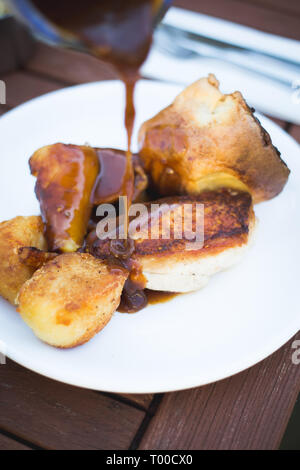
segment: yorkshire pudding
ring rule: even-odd
[[[203,78],[189,86],[175,98],[174,102],[142,125],[139,132],[139,151],[147,172],[151,175],[152,183],[161,195],[185,194],[196,195],[205,190],[215,190],[226,187],[251,192],[255,204],[270,199],[280,193],[287,181],[290,172],[277,150],[272,144],[270,136],[263,128],[239,92],[224,96],[219,89],[219,83],[213,74],[207,78]]]

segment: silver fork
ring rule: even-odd
[[[172,32],[172,28],[162,26],[156,30],[154,44],[160,51],[184,60],[193,58],[198,56],[202,57],[215,59],[238,67],[246,71],[274,81],[290,88],[295,80],[299,80],[300,76],[300,66],[294,64],[290,64],[275,58],[267,56],[262,56],[261,54],[243,49],[238,47],[234,48],[229,45],[216,46],[213,42],[218,43],[217,41],[203,40],[197,40],[191,39],[185,32],[176,29],[176,33]]]

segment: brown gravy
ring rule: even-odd
[[[123,185],[126,173],[126,158],[124,158],[124,152],[111,149],[99,149],[97,152],[100,164],[100,173],[96,185],[93,199],[95,204],[108,203],[116,200],[126,189]]]
[[[159,291],[155,291],[147,289],[145,289],[145,293],[147,297],[148,304],[155,305],[153,304],[163,303],[167,302],[180,295],[179,293],[169,292]]]
[[[121,194],[127,197],[127,214],[134,195],[134,174],[131,150],[131,141],[135,115],[134,98],[134,89],[139,76],[139,68],[146,59],[152,41],[154,12],[161,4],[161,0],[103,0],[99,1],[91,0],[85,0],[81,2],[74,2],[74,0],[33,0],[33,4],[55,25],[59,28],[66,37],[71,36],[84,45],[90,53],[112,64],[125,84],[126,90],[125,124],[127,132],[127,148],[125,170],[121,162],[118,171],[119,177],[123,172]],[[121,303],[125,312],[132,312],[142,309],[149,300],[144,292],[145,283],[141,271],[132,257],[134,250],[134,242],[126,240],[111,240],[109,265],[129,269],[130,275],[125,285]],[[99,189],[100,194],[104,197],[110,192],[119,191],[117,178],[110,175],[110,179],[106,183],[103,179]],[[105,160],[104,171],[108,171],[109,163]],[[128,215],[126,225],[128,228]]]
[[[166,303],[181,294],[176,293],[159,291],[154,291],[147,289],[142,290],[144,291],[137,291],[136,295],[133,299],[134,304],[132,311],[128,311],[128,303],[121,302],[121,303],[117,310],[121,313],[135,313],[143,308],[147,305],[153,305],[161,303]]]
[[[152,37],[153,23],[153,9],[159,1],[153,0],[86,0],[81,1],[67,0],[32,0],[33,4],[55,25],[59,27],[67,37],[71,34],[85,44],[89,51],[113,64],[122,71],[132,69],[138,70],[145,59],[148,52]]]
[[[118,201],[118,198],[124,194],[126,190],[126,185],[124,188],[124,182],[126,174],[126,168],[127,156],[125,151],[117,149],[107,148],[98,148],[96,149],[99,161],[100,171],[94,189],[92,200],[94,207],[104,203],[113,203]],[[132,162],[134,173],[134,189],[133,198],[136,199],[147,186],[147,177],[144,171],[139,156],[136,154],[132,154]]]

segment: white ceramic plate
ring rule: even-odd
[[[22,321],[13,307],[2,299],[0,303],[0,341],[8,356],[25,367],[57,380],[83,387],[114,392],[139,393],[162,392],[192,387],[219,380],[252,366],[275,351],[297,332],[300,326],[299,303],[299,251],[300,229],[299,207],[300,193],[300,150],[296,142],[270,120],[262,118],[263,124],[268,130],[292,171],[287,187],[278,198],[255,207],[260,221],[256,241],[243,262],[229,271],[216,275],[205,289],[196,293],[179,296],[167,303],[150,306],[137,314],[131,315],[116,313],[108,326],[89,343],[76,349],[63,351],[52,348],[40,342]],[[10,112],[0,119],[0,196],[1,200],[0,221],[19,215],[39,214],[39,207],[34,194],[34,178],[29,175],[28,159],[34,150],[46,144],[58,142],[125,148],[126,138],[123,126],[124,91],[120,82],[103,82],[74,87],[49,94],[29,102]],[[137,113],[137,129],[142,122],[170,103],[179,91],[178,87],[144,80],[138,86],[136,97]]]

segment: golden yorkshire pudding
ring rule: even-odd
[[[273,198],[281,192],[287,181],[290,172],[277,150],[272,144],[269,134],[264,130],[239,92],[224,96],[219,89],[219,83],[212,74],[207,78],[203,78],[189,86],[175,98],[174,102],[142,125],[139,132],[139,151],[147,172],[151,175],[153,185],[161,195],[182,194],[196,195],[205,190],[213,190],[224,187],[247,191],[251,193],[255,204]]]
[[[35,267],[24,264],[19,256],[19,250],[25,247],[34,247],[42,250],[46,250],[47,246],[44,234],[44,226],[41,217],[36,216],[23,217],[19,216],[7,221],[0,222],[0,295],[9,301],[13,306],[16,302],[16,298],[22,286],[33,274],[36,268]]]
[[[111,270],[101,261],[88,254],[78,253],[69,253],[58,256],[44,265],[36,271],[32,278],[23,285],[18,298],[18,310],[26,323],[41,340],[51,345],[61,348],[71,348],[87,342],[107,324],[120,303],[120,298],[123,287],[128,274],[125,270]]]

